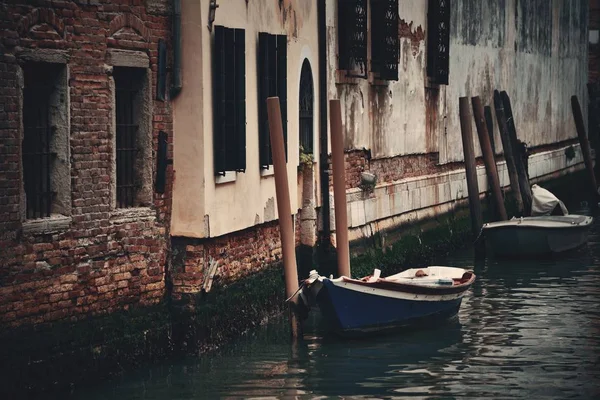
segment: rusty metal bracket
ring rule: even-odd
[[[216,9],[220,6],[217,4],[217,0],[211,0],[209,6],[209,13],[208,26],[208,30],[212,32],[212,29],[213,23],[215,19]]]

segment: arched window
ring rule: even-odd
[[[299,129],[300,145],[303,152],[309,154],[313,154],[313,144],[314,96],[312,72],[308,59],[305,59],[303,63],[301,71],[299,95]]]

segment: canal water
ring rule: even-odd
[[[474,266],[478,279],[464,300],[457,319],[436,327],[359,340],[342,340],[331,336],[319,314],[315,313],[306,321],[304,337],[299,344],[291,344],[286,320],[282,318],[251,332],[226,348],[212,354],[139,370],[100,386],[79,390],[72,394],[73,399],[188,399],[253,397],[266,398],[325,398],[329,397],[404,398],[554,398],[600,398],[600,223],[597,218],[587,246],[562,256],[544,260],[512,261],[485,260]],[[471,248],[436,261],[447,265],[472,266],[474,262]]]

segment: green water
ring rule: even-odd
[[[596,221],[587,246],[559,257],[544,260],[514,261],[485,260],[474,265],[478,279],[464,299],[457,319],[432,328],[361,340],[342,340],[329,334],[320,315],[314,312],[306,322],[303,340],[296,344],[291,343],[286,321],[283,317],[251,332],[221,351],[157,366],[144,368],[99,386],[78,389],[71,398],[86,399],[191,399],[257,397],[264,398],[335,398],[339,397],[396,398],[590,398],[600,398],[600,222]],[[436,261],[448,265],[469,266],[474,264],[472,248]]]

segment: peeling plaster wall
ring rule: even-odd
[[[343,71],[337,71],[337,1],[329,1],[327,13],[328,36],[327,40],[328,60],[329,98],[339,98],[342,102],[342,116],[346,131],[345,148],[350,149],[370,149],[373,159],[436,152],[441,164],[463,160],[457,99],[462,96],[480,96],[485,104],[492,104],[493,89],[506,90],[511,98],[519,137],[533,147],[554,143],[576,137],[571,114],[570,95],[578,95],[586,113],[587,49],[587,1],[535,0],[456,0],[451,3],[450,77],[448,86],[428,87],[426,73],[427,1],[399,0],[400,40],[399,80],[395,82],[377,82],[370,79],[348,79],[343,77]],[[496,143],[501,144],[496,131]]]
[[[577,94],[584,109],[584,116],[587,111],[587,29],[588,1],[537,0],[533,1],[507,0],[499,2],[495,0],[464,0],[452,2],[450,58],[450,84],[447,89],[446,99],[448,107],[446,133],[440,137],[440,163],[462,161],[463,157],[458,110],[458,97],[480,95],[484,104],[493,105],[493,89],[506,90],[510,96],[519,138],[532,147],[546,145],[577,137],[571,113],[570,97]],[[496,130],[495,137],[497,148],[501,149],[501,140]],[[479,155],[480,149],[476,144],[475,149]],[[476,140],[476,131],[473,123],[473,130]]]
[[[315,1],[297,0],[266,0],[256,1],[234,0],[220,1],[213,24],[245,29],[246,44],[246,173],[235,173],[235,180],[225,183],[217,183],[214,175],[212,103],[212,43],[214,32],[207,30],[209,0],[182,1],[183,38],[183,91],[175,103],[175,179],[172,236],[203,237],[215,237],[278,219],[275,197],[274,175],[262,174],[259,167],[257,86],[258,78],[257,71],[258,33],[286,34],[288,38],[287,56],[288,98],[288,177],[293,212],[302,206],[297,200],[299,187],[297,178],[299,161],[298,147],[299,141],[299,87],[301,67],[305,57],[309,60],[313,74],[314,90],[314,132],[318,130],[318,80],[317,9]],[[315,135],[315,154],[319,154],[318,141]],[[317,188],[319,174],[315,174]]]

